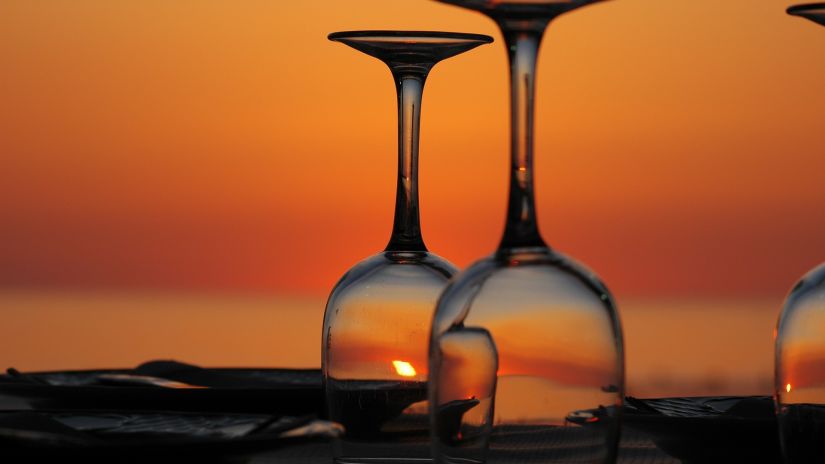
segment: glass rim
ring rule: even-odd
[[[494,41],[493,37],[483,34],[436,31],[406,30],[357,30],[353,31],[343,31],[330,33],[327,37],[330,40],[335,41],[343,39],[364,39],[384,37],[393,37],[402,38],[406,37],[416,39],[442,39],[465,40],[469,42],[490,43]]]
[[[802,14],[809,13],[816,10],[825,10],[825,2],[819,2],[817,3],[799,4],[788,7],[786,11],[789,15],[798,15]]]

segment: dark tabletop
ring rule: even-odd
[[[625,427],[623,430],[620,451],[619,464],[677,464],[681,461],[672,458],[657,448],[654,444],[644,433]],[[274,463],[285,464],[293,463],[300,464],[329,464],[331,460],[331,446],[327,443],[303,443],[273,451],[257,454],[248,462],[260,464]],[[0,396],[0,410],[17,409],[24,409],[28,406],[23,402],[9,397]]]

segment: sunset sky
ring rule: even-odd
[[[220,1],[216,0],[3,0],[0,13],[0,288],[169,289],[325,294],[350,265],[382,248],[389,237],[395,185],[395,100],[393,84],[384,64],[326,39],[328,32],[358,29],[413,29],[476,32],[495,36],[496,42],[437,65],[429,79],[424,94],[421,149],[421,201],[423,234],[430,249],[462,267],[493,250],[502,232],[507,182],[508,117],[506,55],[493,22],[479,14],[427,0]],[[788,0],[613,0],[568,14],[552,24],[541,50],[538,75],[536,177],[540,226],[549,244],[593,267],[619,297],[747,296],[780,298],[801,274],[825,259],[825,140],[822,135],[825,116],[825,29],[784,13]]]

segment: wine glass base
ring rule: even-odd
[[[480,45],[492,42],[492,38],[487,35],[431,31],[401,31],[368,30],[364,31],[345,31],[333,33],[327,37],[331,40],[340,42],[383,61],[395,72],[399,72],[403,74],[419,74],[426,75],[437,62],[465,52]]]
[[[496,1],[482,0],[438,0],[438,1],[482,12],[494,19],[506,19],[533,20],[537,19],[548,20],[565,13],[603,0],[500,0]]]
[[[803,4],[791,6],[787,10],[788,14],[805,18],[824,26],[825,26],[825,3],[810,3],[808,4]]]

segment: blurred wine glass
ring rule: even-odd
[[[787,464],[822,462],[825,458],[825,263],[808,272],[794,287],[787,297],[778,321],[775,336],[775,398],[783,457]],[[787,9],[788,14],[808,19],[825,26],[825,3],[795,5]]]

